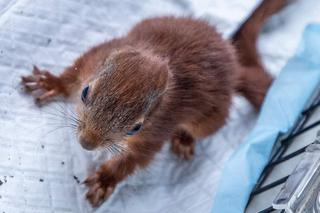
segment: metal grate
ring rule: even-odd
[[[301,158],[302,155],[305,151],[307,146],[316,141],[320,134],[320,94],[319,89],[317,91],[311,99],[310,102],[306,108],[301,114],[298,120],[292,129],[286,134],[279,135],[275,145],[269,162],[264,169],[260,177],[252,191],[247,206],[246,213],[255,213],[284,212],[284,210],[276,210],[271,206],[272,202]]]

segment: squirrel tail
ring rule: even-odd
[[[241,67],[239,72],[239,76],[237,80],[236,87],[236,91],[238,92],[248,99],[257,110],[259,110],[262,104],[267,91],[271,84],[273,80],[272,76],[266,72],[262,64],[256,47],[257,39],[261,30],[261,29],[268,18],[279,11],[287,5],[288,0],[263,0],[262,2],[256,9],[252,14],[242,25],[239,29],[233,36],[231,40],[236,50],[238,59]]]

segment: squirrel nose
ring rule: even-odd
[[[96,147],[95,143],[93,143],[82,137],[80,137],[80,143],[83,148],[87,150],[92,150],[96,148]]]

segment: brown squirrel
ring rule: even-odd
[[[231,42],[223,40],[213,27],[204,21],[191,18],[163,17],[147,19],[137,24],[126,36],[103,43],[91,49],[80,57],[58,77],[45,70],[41,71],[35,66],[32,74],[21,78],[23,85],[30,93],[39,90],[43,93],[35,98],[36,102],[44,103],[59,95],[67,97],[78,93],[77,113],[78,119],[77,133],[81,144],[85,149],[91,150],[99,148],[116,149],[120,152],[102,165],[99,170],[87,178],[84,182],[88,187],[87,198],[93,206],[97,206],[112,193],[116,185],[137,169],[147,166],[154,156],[161,148],[166,140],[170,140],[172,144],[172,151],[188,160],[194,155],[195,141],[203,138],[215,132],[224,125],[228,116],[232,96],[236,91],[244,95],[258,111],[273,78],[264,70],[256,49],[257,37],[263,24],[268,17],[279,10],[286,4],[286,0],[264,0],[251,16],[234,35]]]

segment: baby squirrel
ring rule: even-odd
[[[230,108],[232,95],[237,92],[245,96],[258,111],[273,78],[264,70],[256,49],[256,41],[262,25],[269,16],[278,11],[286,4],[286,0],[264,0],[251,16],[234,35],[231,42],[223,40],[213,27],[204,21],[191,18],[163,17],[147,19],[139,23],[125,36],[106,42],[94,47],[80,57],[60,75],[56,76],[45,70],[39,70],[35,65],[32,75],[22,77],[22,83],[28,92],[43,91],[40,96],[35,96],[35,102],[44,103],[59,95],[67,97],[78,93],[77,110],[78,119],[77,134],[81,145],[88,150],[99,149],[116,149],[120,152],[110,160],[105,162],[98,170],[84,181],[88,189],[86,197],[93,206],[98,206],[112,193],[116,185],[139,168],[146,167],[167,140],[171,141],[173,152],[189,160],[194,154],[195,142],[215,132],[224,125]]]

